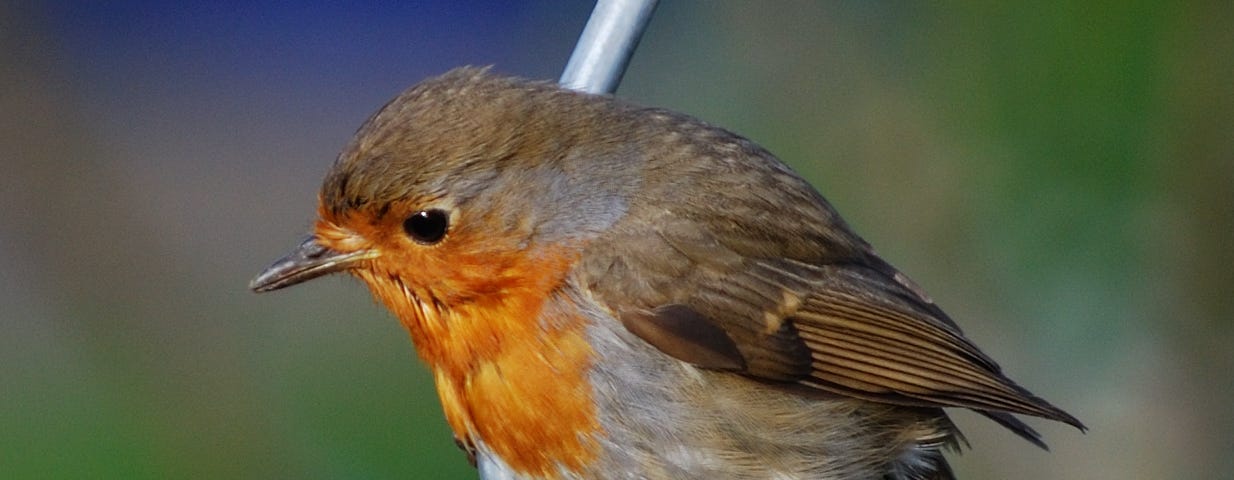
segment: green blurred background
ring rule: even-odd
[[[355,281],[340,277],[261,297],[245,290],[250,277],[298,241],[311,224],[317,185],[335,155],[365,118],[404,87],[460,64],[495,64],[500,72],[538,78],[557,77],[592,6],[581,2],[408,3],[253,5],[243,2],[126,2],[6,3],[0,6],[0,410],[0,478],[471,478],[475,475],[450,440],[429,381],[402,329]],[[635,101],[681,110],[744,134],[768,147],[807,176],[885,256],[919,281],[1018,381],[1083,419],[1091,433],[1035,420],[1054,450],[1043,453],[974,414],[955,413],[976,448],[952,459],[962,478],[1044,479],[1225,478],[1234,470],[1234,272],[1234,9],[1221,2],[985,2],[713,3],[665,1],[654,19],[618,94]]]

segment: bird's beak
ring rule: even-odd
[[[250,289],[258,293],[271,291],[298,284],[328,274],[347,270],[354,267],[357,262],[374,257],[373,251],[367,249],[344,253],[336,251],[321,245],[314,237],[309,237],[291,252],[275,262],[252,280],[249,285]]]

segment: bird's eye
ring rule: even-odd
[[[435,209],[419,211],[413,214],[403,222],[403,229],[412,239],[421,244],[430,245],[440,242],[446,234],[448,227],[448,214],[444,211]]]

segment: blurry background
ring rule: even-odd
[[[592,6],[554,2],[394,2],[359,5],[252,6],[249,2],[119,2],[0,3],[0,478],[472,478],[475,474],[452,444],[427,376],[401,327],[355,282],[342,276],[259,297],[245,290],[250,277],[297,243],[311,224],[317,187],[335,155],[365,118],[408,85],[461,64],[494,64],[500,72],[552,80],[560,73]],[[667,1],[655,16],[618,94],[639,102],[681,110],[745,134],[775,152],[809,178],[888,259],[916,278],[1015,379],[1087,422],[1090,434],[1035,419],[1054,451],[1042,452],[974,414],[955,414],[976,448],[952,459],[963,478],[1216,478],[1234,471],[1234,272],[1234,9],[1215,3],[1045,1],[993,6],[982,1],[929,6],[898,2],[711,3]]]

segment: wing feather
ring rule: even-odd
[[[741,236],[736,224],[726,226],[723,234],[703,230],[698,222],[662,209],[654,217],[655,236],[636,229],[623,232],[619,225],[611,235],[596,243],[584,268],[597,273],[586,280],[596,298],[624,319],[641,319],[630,330],[666,353],[685,361],[701,359],[743,375],[775,383],[804,386],[854,398],[915,407],[962,407],[976,410],[1032,442],[1044,446],[1037,433],[1011,414],[1026,414],[1064,422],[1085,429],[1077,419],[1014,383],[1001,372],[1001,367],[966,338],[956,324],[903,274],[879,258],[854,236],[821,246],[814,257],[793,256],[787,251],[775,257],[774,233],[753,228],[751,234],[766,237],[761,243]],[[731,345],[707,332],[718,332],[732,341]],[[661,270],[672,275],[647,275]],[[691,327],[708,335],[691,334]],[[660,313],[674,318],[655,318]],[[818,226],[801,226],[808,231]]]

